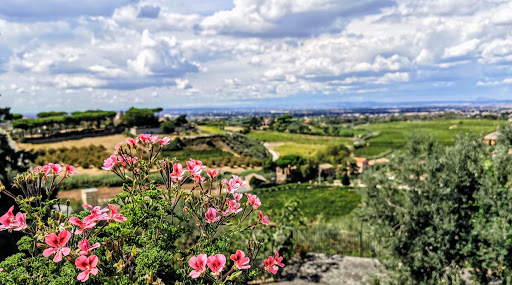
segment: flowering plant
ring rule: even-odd
[[[77,172],[70,165],[48,164],[17,176],[13,185],[24,193],[17,197],[2,186],[0,190],[15,200],[21,211],[15,215],[12,208],[0,218],[0,230],[22,231],[25,235],[18,244],[21,252],[8,258],[0,264],[0,283],[13,284],[70,284],[86,282],[93,284],[220,284],[243,283],[264,271],[274,274],[284,265],[277,250],[261,264],[255,264],[263,245],[253,235],[244,249],[230,247],[230,240],[243,238],[255,228],[268,225],[270,218],[258,209],[262,204],[257,195],[238,193],[245,182],[235,174],[229,179],[220,180],[218,169],[206,170],[201,161],[192,159],[186,162],[185,167],[174,159],[157,159],[162,147],[169,143],[169,139],[148,135],[139,135],[115,146],[114,154],[105,159],[103,169],[114,173],[124,180],[123,192],[117,195],[106,208],[83,204],[84,210],[76,215],[70,215],[67,210],[62,212],[60,199],[48,199],[63,180]],[[158,171],[164,183],[158,184],[148,179],[150,171]]]

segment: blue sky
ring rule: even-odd
[[[237,106],[251,104],[264,105],[266,101],[294,105],[312,106],[327,102],[379,101],[384,102],[473,100],[478,98],[512,99],[512,2],[496,0],[289,0],[182,1],[92,0],[73,1],[51,0],[3,0],[0,17],[0,106],[10,106],[15,112],[33,112],[53,110],[125,109],[131,106],[152,107]]]

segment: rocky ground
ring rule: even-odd
[[[385,276],[385,269],[377,259],[333,255],[317,254],[312,253],[307,255],[306,259],[299,261],[290,261],[284,269],[281,281],[273,284],[286,285],[326,284],[332,285],[343,284],[347,285],[366,284],[372,279],[372,276]]]

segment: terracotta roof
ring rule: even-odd
[[[496,131],[494,132],[493,132],[489,134],[487,134],[484,138],[484,140],[496,140],[498,135],[500,134],[498,133],[500,132]]]

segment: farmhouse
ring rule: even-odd
[[[488,145],[495,145],[496,143],[497,138],[500,132],[496,131],[486,135],[483,140],[484,143]]]

